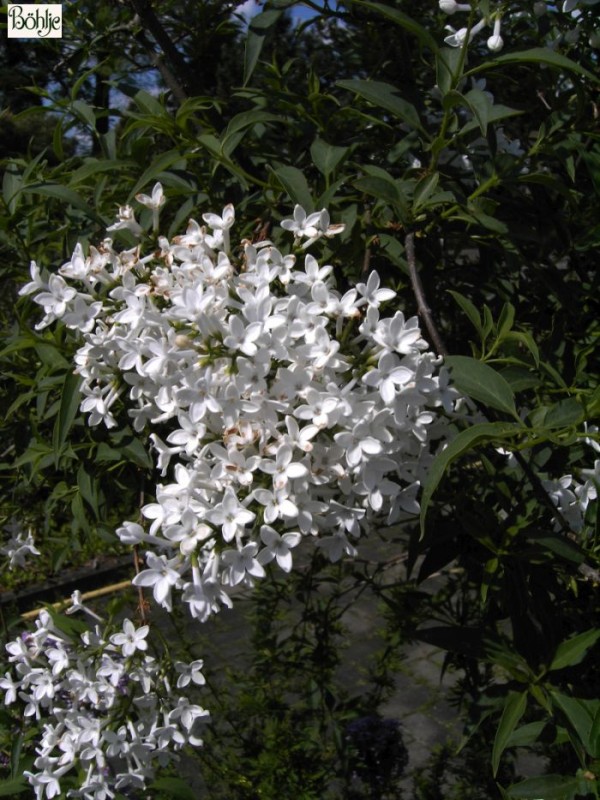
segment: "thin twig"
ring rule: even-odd
[[[85,601],[103,596],[131,587],[131,580],[126,580],[81,594],[81,599]],[[34,619],[47,607],[41,607],[24,613],[20,615],[23,620]],[[51,608],[58,610],[69,607],[73,604],[71,599],[67,599],[51,604]]]
[[[423,286],[417,269],[416,262],[414,242],[414,232],[409,232],[405,238],[405,249],[409,270],[410,277],[413,290],[417,303],[418,314],[422,319],[429,334],[431,340],[436,350],[439,355],[448,355],[448,351],[434,321],[429,307],[426,298]]]
[[[142,586],[137,586],[138,596],[138,608],[142,624],[146,624],[147,620],[146,611],[146,600],[145,600]],[[143,475],[142,478],[142,486],[140,490],[139,501],[139,506],[140,510],[139,521],[142,522],[142,515],[141,510],[145,501],[145,483]],[[133,546],[134,565],[136,576],[140,573],[140,562],[137,544]]]

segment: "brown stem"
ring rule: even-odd
[[[142,624],[146,624],[147,619],[146,614],[147,603],[144,597],[142,586],[138,586],[138,606],[140,617]],[[140,559],[137,545],[133,546],[134,565],[136,576],[140,573]],[[145,495],[144,486],[144,479],[142,475],[142,487],[140,491],[139,503],[140,510],[144,504]],[[141,521],[141,510],[139,520]]]
[[[439,355],[448,355],[448,351],[434,321],[429,307],[426,298],[423,286],[417,269],[416,262],[414,242],[414,233],[411,232],[406,235],[404,244],[411,282],[413,290],[417,303],[417,307],[418,313],[424,323],[430,338],[436,350]]]
[[[428,305],[423,286],[417,270],[414,243],[414,232],[409,232],[405,238],[405,249],[411,282],[417,303],[418,312],[423,321],[438,354],[447,356],[449,353],[431,315],[431,311]],[[571,532],[570,527],[562,514],[552,501],[544,487],[541,480],[521,453],[517,451],[513,455],[530,483],[534,492],[540,501],[548,508],[563,530],[568,536]]]
[[[129,0],[130,4],[142,23],[144,29],[138,35],[139,39],[150,52],[167,85],[181,103],[187,98],[187,64],[159,19],[156,15],[149,0]],[[144,34],[145,30],[149,32],[158,45],[168,63],[164,63],[163,59],[155,54],[149,44]]]

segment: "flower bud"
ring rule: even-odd
[[[492,36],[488,37],[487,43],[488,49],[492,52],[499,52],[503,47],[504,43],[502,38],[500,34],[501,28],[501,18],[497,17],[494,21],[493,31]]]
[[[439,7],[441,11],[449,15],[454,14],[458,9],[458,3],[454,0],[439,0]]]
[[[504,45],[504,42],[501,36],[497,35],[492,35],[494,36],[489,37],[487,41],[487,45],[488,49],[492,52],[497,52],[501,51]]]

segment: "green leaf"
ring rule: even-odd
[[[60,453],[70,431],[77,414],[81,398],[80,392],[81,378],[73,373],[69,371],[65,376],[64,383],[62,389],[59,412],[56,418],[53,431],[53,446],[56,456]]]
[[[506,744],[506,747],[517,747],[530,746],[536,742],[544,729],[548,724],[544,721],[539,721],[526,724],[515,730],[511,734]]]
[[[99,507],[98,488],[96,483],[81,464],[77,472],[77,485],[82,498],[85,500],[97,519],[100,517]]]
[[[378,200],[385,202],[400,211],[400,215],[404,217],[407,213],[407,209],[405,201],[401,194],[397,183],[392,178],[388,179],[377,176],[365,176],[354,181],[353,186],[360,191],[373,196]]]
[[[317,137],[313,142],[310,149],[312,159],[314,164],[324,176],[326,179],[334,171],[340,162],[349,152],[350,148],[331,145]]]
[[[154,465],[148,453],[139,439],[131,439],[122,449],[123,456],[127,458],[140,467],[147,469],[151,469]]]
[[[539,350],[537,344],[529,332],[520,332],[510,331],[505,335],[505,339],[511,341],[515,341],[527,348],[533,357],[535,365],[539,366],[540,362],[539,355]]]
[[[444,99],[444,107],[446,103],[446,97],[449,92],[454,92],[455,79],[460,76],[456,74],[461,62],[461,48],[456,48],[444,47],[438,50],[436,58],[436,73],[437,83]],[[456,94],[460,96],[458,92]]]
[[[513,389],[501,374],[488,365],[470,357],[464,356],[450,356],[445,359],[445,365],[450,368],[452,381],[458,390],[478,402],[518,418],[515,406]]]
[[[427,202],[434,193],[439,182],[439,172],[434,173],[426,176],[416,184],[413,197],[413,210],[416,212],[427,203]]]
[[[394,86],[383,82],[358,79],[337,81],[337,85],[354,93],[371,103],[387,111],[416,129],[424,132],[417,111],[413,105],[399,96],[398,91]]]
[[[156,779],[148,788],[165,792],[168,796],[174,800],[196,800],[196,794],[183,779],[174,777],[165,777]]]
[[[104,226],[104,222],[94,211],[88,202],[79,194],[70,188],[59,184],[44,183],[42,184],[32,184],[24,187],[21,191],[25,194],[35,194],[55,198],[75,208],[77,208],[85,212],[87,216],[97,221]]]
[[[160,117],[166,115],[165,107],[160,103],[158,99],[149,93],[143,90],[139,90],[133,97],[134,102],[141,111],[146,114]]]
[[[169,150],[156,158],[144,172],[133,188],[129,197],[132,198],[143,189],[151,182],[156,180],[160,174],[167,169],[177,164],[179,168],[185,168],[186,162],[177,150]]]
[[[379,13],[383,16],[391,20],[416,37],[423,45],[427,47],[434,53],[439,52],[439,47],[435,38],[423,27],[415,21],[412,17],[405,14],[395,8],[366,0],[353,0],[358,5],[363,6]]]
[[[479,126],[483,136],[486,136],[490,112],[493,106],[493,102],[487,93],[477,89],[473,89],[463,96],[470,110],[471,110]]]
[[[583,407],[576,398],[565,398],[549,408],[543,420],[543,426],[549,428],[561,428],[576,425],[584,420],[585,414]]]
[[[600,629],[591,629],[585,632],[560,643],[557,648],[553,659],[549,667],[550,671],[561,669],[580,663],[583,659],[589,648],[593,646],[600,637]]]
[[[237,114],[229,122],[221,140],[221,150],[228,158],[235,148],[231,143],[235,142],[235,146],[237,146],[249,128],[258,124],[264,124],[268,122],[281,121],[281,117],[267,112],[261,109],[254,109]],[[238,134],[243,134],[238,139]]]
[[[512,438],[523,431],[521,424],[497,422],[498,423],[481,423],[474,425],[461,433],[449,443],[447,447],[436,455],[429,471],[423,490],[421,501],[420,523],[422,536],[424,533],[424,524],[426,515],[432,496],[451,463],[460,456],[466,452],[473,449],[478,445],[492,440],[501,441]]]
[[[551,691],[550,694],[553,702],[563,713],[577,737],[573,743],[576,744],[577,739],[579,740],[587,752],[591,755],[590,738],[593,723],[600,701],[596,700],[593,701],[576,698],[562,694],[556,691]]]
[[[474,304],[466,297],[456,291],[448,290],[448,291],[469,319],[477,331],[481,334],[482,328],[482,324],[480,315]]]
[[[467,76],[491,68],[496,68],[498,64],[527,63],[543,64],[563,70],[575,73],[586,77],[596,83],[600,82],[599,78],[575,62],[563,55],[545,47],[541,47],[518,52],[509,53],[496,57],[492,60],[484,62],[468,72]]]
[[[22,793],[31,789],[30,785],[23,777],[0,780],[0,797],[10,797],[16,794]]]
[[[283,13],[282,10],[271,9],[254,16],[250,22],[245,44],[243,82],[243,86],[247,85],[251,77],[258,62],[265,40],[270,28],[274,26]]]
[[[505,336],[512,328],[515,318],[515,308],[509,301],[503,305],[498,321],[498,336],[500,339],[505,337]]]
[[[3,177],[2,189],[4,201],[8,207],[10,214],[15,212],[17,205],[17,197],[23,185],[23,180],[16,164],[9,162],[6,167]]]
[[[543,548],[557,555],[570,563],[579,565],[585,561],[585,555],[579,546],[572,540],[559,533],[546,531],[539,533],[529,533],[528,539]]]
[[[274,174],[293,202],[302,206],[307,213],[313,211],[314,206],[310,190],[307,181],[303,174],[298,168],[291,166],[284,166],[273,170]]]
[[[574,777],[552,774],[539,777],[530,778],[513,785],[508,788],[508,797],[512,800],[569,800],[577,787],[577,779]]]
[[[501,756],[507,746],[508,741],[516,726],[526,710],[527,702],[527,691],[520,693],[510,692],[506,700],[500,722],[495,737],[492,752],[492,767],[494,778],[498,771]]]
[[[135,162],[119,159],[104,159],[88,158],[83,165],[73,172],[69,181],[70,185],[74,185],[84,182],[87,178],[95,176],[99,173],[105,172],[109,172],[135,166]]]
[[[590,753],[593,758],[600,758],[600,706],[595,714],[590,732],[589,739]]]
[[[96,118],[92,107],[87,103],[82,100],[75,100],[72,104],[72,109],[74,113],[80,120],[84,122],[94,131],[96,127]]]

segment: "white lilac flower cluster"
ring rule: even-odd
[[[596,501],[598,497],[598,487],[600,483],[600,460],[596,460],[593,469],[581,469],[579,479],[570,474],[563,476],[557,480],[546,480],[542,482],[545,489],[554,504],[573,533],[581,533],[584,529],[586,515],[590,502]],[[558,530],[560,526],[557,521],[555,524]]]
[[[209,713],[173,691],[163,663],[146,653],[148,626],[135,627],[131,620],[125,620],[121,631],[105,638],[99,627],[82,634],[79,640],[60,630],[46,611],[41,611],[34,630],[5,645],[13,668],[0,681],[7,706],[19,700],[24,708],[24,719],[34,721],[41,727],[33,770],[24,773],[33,787],[37,800],[61,795],[60,781],[68,772],[78,771],[79,788],[68,792],[68,796],[102,800],[145,787],[154,777],[156,765],[163,766],[177,757],[177,751],[187,745],[199,746],[198,727]],[[186,687],[192,682],[200,687],[204,682],[200,661],[175,664],[178,688]]]
[[[492,27],[491,35],[487,38],[487,47],[492,52],[500,52],[504,46],[504,41],[501,35],[502,14],[506,12],[506,3],[498,4],[497,10],[482,17],[470,27],[463,27],[457,30],[450,26],[446,26],[449,35],[444,39],[445,43],[452,47],[462,47],[466,42],[470,42],[484,29],[488,26]],[[569,13],[577,20],[582,12],[582,8],[596,5],[600,0],[563,0],[559,10],[565,13]],[[458,12],[472,13],[473,9],[473,3],[461,3],[456,0],[439,0],[439,6],[440,10],[450,16]],[[534,3],[533,9],[534,14],[539,17],[545,15],[549,9],[555,10],[556,4],[542,1]],[[565,40],[569,43],[573,43],[577,40],[579,33],[578,25],[565,35]],[[595,31],[589,38],[590,46],[596,48],[600,47],[600,31]],[[517,16],[528,13],[518,9]]]
[[[59,320],[82,336],[75,369],[82,378],[83,409],[92,425],[116,426],[116,411],[125,404],[136,431],[149,435],[165,482],[156,486],[156,500],[141,508],[148,527],[127,521],[116,531],[123,542],[146,547],[146,568],[133,580],[136,586],[151,587],[156,601],[170,611],[173,590],[178,591],[193,617],[204,620],[223,605],[230,606],[229,587],[254,584],[270,561],[286,572],[292,568],[292,551],[303,538],[311,538],[331,562],[356,553],[354,542],[371,527],[419,512],[417,495],[431,457],[431,441],[445,433],[439,406],[451,412],[458,393],[448,386],[447,374],[422,338],[416,316],[407,320],[401,311],[382,317],[379,305],[394,298],[394,291],[382,288],[376,273],[342,295],[333,286],[332,266],[320,266],[312,255],[305,255],[301,267],[269,242],[242,243],[242,257],[234,259],[229,241],[235,211],[228,205],[221,215],[203,214],[204,227],[191,219],[186,232],[170,241],[161,236],[145,256],[139,246],[118,253],[109,238],[86,255],[79,244],[59,273],[44,277],[32,263],[32,281],[24,289],[46,312],[39,329]],[[292,219],[281,222],[296,238],[314,240],[340,231],[325,211],[308,215],[298,206]],[[123,207],[116,225],[140,233],[131,208]],[[158,183],[151,195],[138,198],[154,211],[163,205],[162,188]]]
[[[10,570],[25,567],[27,557],[32,555],[36,556],[40,555],[40,551],[36,548],[31,528],[25,528],[21,522],[15,519],[11,519],[2,529],[10,535],[9,539],[0,549],[0,554],[4,556],[8,559],[8,567]]]
[[[499,52],[505,46],[501,34],[501,16],[499,12],[489,17],[483,16],[474,24],[470,27],[463,27],[457,30],[450,26],[445,26],[449,34],[444,40],[450,47],[461,47],[467,42],[472,41],[475,36],[488,25],[492,25],[492,32],[487,41],[487,47],[492,52]],[[458,12],[472,12],[472,5],[468,3],[460,3],[455,0],[439,0],[439,9],[448,15],[453,15]]]

